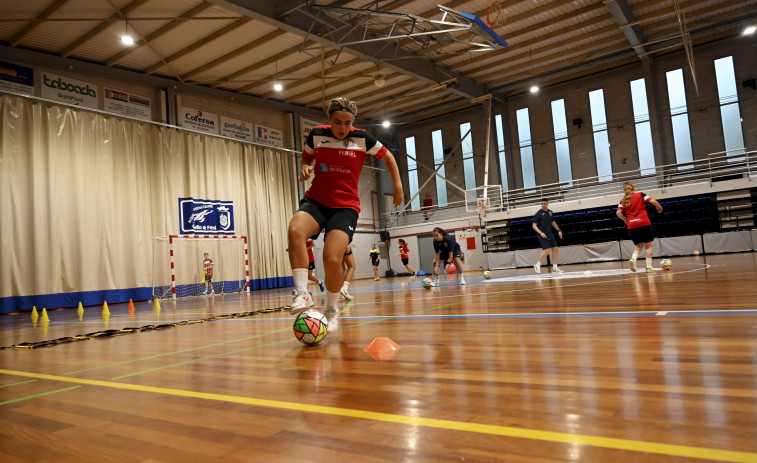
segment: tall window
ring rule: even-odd
[[[468,190],[476,188],[475,168],[473,154],[473,150],[472,137],[470,132],[471,128],[471,124],[466,122],[460,125],[460,131],[463,162],[465,181],[465,189]]]
[[[503,126],[502,115],[498,113],[495,117],[495,125],[496,129],[498,146],[497,151],[498,153],[502,188],[506,191],[508,189],[507,170],[506,161],[505,140]]]
[[[568,138],[567,121],[565,109],[564,99],[551,101],[554,136],[558,170],[559,182],[568,182],[568,186],[572,186],[572,175],[569,143]]]
[[[682,69],[677,69],[666,73],[667,85],[671,115],[671,119],[675,149],[676,161],[679,163],[689,162],[693,160],[693,156],[686,101],[683,73]]]
[[[519,139],[520,154],[524,188],[536,186],[534,167],[529,116],[528,108],[524,108],[516,111],[516,117]]]
[[[654,151],[652,139],[647,97],[645,83],[645,78],[630,81],[636,135],[639,164],[641,175],[655,175],[655,166]]]
[[[442,137],[442,130],[437,130],[432,132],[432,143],[435,168],[439,167],[437,173],[443,177],[446,177],[445,168],[443,164],[444,157],[444,153]],[[436,176],[437,200],[439,206],[447,205],[447,190],[446,181],[438,176]]]
[[[590,108],[591,113],[593,134],[595,149],[595,154],[598,176],[600,182],[612,181],[612,170],[608,132],[603,91],[599,89],[589,92]]]
[[[726,151],[741,150],[737,152],[743,153],[745,147],[741,123],[741,118],[739,109],[735,73],[732,55],[714,61],[719,98],[722,122]],[[737,161],[742,160],[745,158],[734,158],[729,161]]]
[[[418,181],[417,162],[415,142],[415,137],[407,137],[405,140],[405,146],[407,155],[408,173],[408,180],[409,192],[412,199],[411,204],[411,210],[420,210],[420,196],[415,196],[419,188]]]

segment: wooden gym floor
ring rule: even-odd
[[[700,461],[757,462],[757,253],[675,258],[671,272],[631,273],[623,262],[564,266],[564,276],[534,275],[526,269],[499,271],[486,283],[478,272],[468,271],[466,288],[446,279],[440,288],[424,290],[419,281],[400,278],[354,282],[355,303],[345,304],[340,329],[315,347],[302,347],[291,334],[292,317],[282,311],[30,349],[0,349],[0,461],[281,462],[673,462]],[[109,305],[110,318],[104,322],[101,307],[86,307],[81,322],[74,309],[49,311],[50,325],[33,324],[29,314],[0,316],[0,347],[105,330],[201,319],[289,304],[289,288],[238,295],[217,295],[163,303],[157,313],[150,302],[139,302],[130,314],[125,304]],[[393,357],[376,360],[362,350],[375,338],[389,338],[402,347]]]

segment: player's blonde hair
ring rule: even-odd
[[[326,110],[328,117],[330,118],[334,112],[343,111],[350,112],[353,116],[357,116],[357,107],[356,103],[347,98],[341,97],[339,98],[335,98],[330,101]]]
[[[621,202],[621,203],[624,207],[628,207],[630,204],[631,196],[636,188],[630,183],[625,183],[624,188],[624,196]]]

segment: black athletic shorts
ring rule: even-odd
[[[308,270],[315,270],[315,262],[309,262]]]
[[[547,238],[543,238],[541,235],[537,235],[538,238],[541,246],[543,250],[558,247],[557,242],[553,234],[551,237],[548,233]]]
[[[402,258],[401,260],[403,264],[404,265],[408,265],[409,261],[409,258]]]
[[[311,215],[317,222],[321,230],[325,230],[326,235],[330,230],[342,230],[347,234],[351,243],[357,223],[359,215],[357,211],[347,208],[330,208],[323,206],[315,200],[308,198],[303,198],[300,202],[300,206],[298,211],[303,211]],[[320,232],[312,236],[311,239],[316,240],[320,234]]]
[[[206,275],[205,274],[204,279],[206,282],[210,282],[212,279],[212,275]]]
[[[635,245],[646,243],[653,242],[654,238],[651,225],[643,227],[628,229],[629,235],[631,239]]]

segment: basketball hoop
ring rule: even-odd
[[[503,25],[505,21],[505,17],[502,13],[502,2],[498,1],[493,1],[490,5],[487,11],[486,23],[489,28],[492,28]]]

